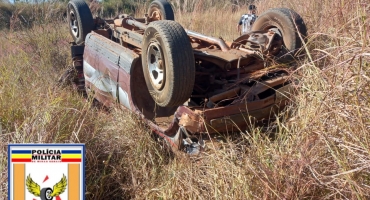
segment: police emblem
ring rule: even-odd
[[[7,199],[12,200],[84,200],[84,195],[85,187],[84,182],[85,170],[85,164],[84,160],[85,150],[83,144],[8,144],[8,188],[9,194]]]

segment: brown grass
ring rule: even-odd
[[[369,6],[364,0],[342,1],[261,0],[257,5],[259,13],[269,8],[282,6],[292,8],[302,15],[308,27],[307,57],[299,61],[294,74],[300,80],[298,92],[290,109],[277,121],[266,128],[256,127],[235,135],[225,135],[223,145],[217,147],[209,143],[207,152],[197,157],[190,157],[185,154],[173,155],[149,135],[148,129],[133,116],[125,111],[115,108],[108,112],[97,109],[72,90],[55,87],[56,79],[70,63],[68,42],[71,41],[65,21],[58,26],[44,25],[17,32],[2,31],[0,37],[0,119],[2,130],[0,134],[1,154],[0,197],[7,198],[7,160],[6,147],[8,143],[49,142],[86,143],[87,150],[86,181],[86,199],[370,199],[370,193],[370,87]],[[234,13],[229,5],[202,7],[199,2],[192,12],[176,10],[176,19],[186,28],[216,37],[221,36],[230,41],[237,37],[235,26],[245,7]]]

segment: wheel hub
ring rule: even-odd
[[[148,46],[147,53],[147,61],[148,65],[147,67],[149,72],[150,80],[152,84],[155,89],[160,90],[162,89],[165,83],[165,66],[160,46],[155,42],[153,42]]]

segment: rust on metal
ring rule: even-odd
[[[224,40],[220,38],[219,39],[212,37],[207,36],[200,33],[194,32],[196,31],[185,30],[190,37],[196,38],[207,42],[211,44],[215,44],[219,46],[222,51],[225,52],[231,49],[230,48],[227,44],[226,44]]]
[[[144,23],[131,19],[126,19],[126,23],[133,26],[137,27],[142,30],[145,30],[147,27],[147,25],[143,24]]]
[[[95,98],[107,106],[112,106],[116,102],[137,114],[153,131],[163,138],[174,148],[179,148],[183,142],[181,137],[186,136],[187,144],[192,141],[188,138],[197,134],[221,132],[236,128],[241,129],[256,120],[266,119],[283,108],[289,102],[289,96],[292,92],[292,85],[290,79],[290,72],[283,67],[267,65],[271,58],[279,52],[283,42],[281,36],[272,31],[256,31],[240,36],[232,42],[226,42],[221,38],[210,37],[190,30],[185,29],[192,47],[195,62],[194,66],[196,70],[193,92],[186,103],[177,107],[159,107],[153,99],[146,84],[141,59],[143,48],[144,33],[150,22],[163,19],[163,15],[158,8],[154,8],[143,18],[134,18],[125,14],[111,20],[106,20],[99,18],[93,19],[97,27],[102,27],[92,31],[86,36],[83,56],[75,57],[74,66],[83,67],[86,87],[95,91]]]

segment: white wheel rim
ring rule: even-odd
[[[51,199],[51,196],[50,196],[52,192],[51,190],[47,190],[46,193],[46,197],[47,199]]]
[[[153,43],[150,43],[147,49],[147,69],[149,73],[150,79],[152,85],[155,89],[160,90],[162,89],[165,83],[165,65],[160,46],[155,42],[151,42]]]
[[[72,34],[76,37],[78,37],[79,33],[78,22],[76,18],[76,16],[73,10],[71,10],[69,14],[70,16],[70,18],[69,23]]]

